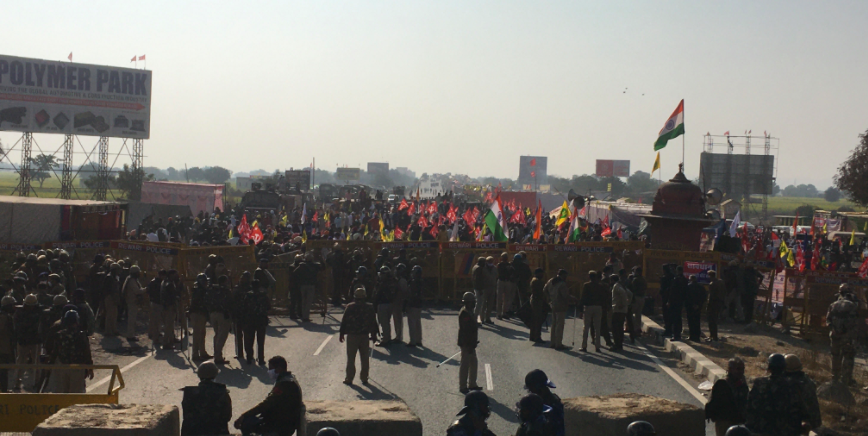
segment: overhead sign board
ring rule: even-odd
[[[535,189],[541,185],[548,184],[547,173],[547,157],[541,156],[520,156],[520,167],[518,181],[519,185],[531,185]]]
[[[0,55],[0,130],[40,133],[51,133],[144,139],[149,139],[152,71],[25,58]]]
[[[336,180],[349,181],[358,181],[360,178],[360,168],[337,168],[335,176]]]
[[[286,184],[289,189],[298,189],[302,191],[306,191],[310,189],[310,172],[309,168],[304,170],[289,170],[285,171]]]
[[[370,162],[367,165],[367,171],[371,176],[378,175],[383,175],[388,176],[389,172],[389,162],[384,163]]]
[[[596,175],[599,177],[630,177],[630,160],[598,160],[596,162]]]

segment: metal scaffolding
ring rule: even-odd
[[[61,180],[61,185],[60,198],[65,199],[71,199],[72,191],[73,190],[72,185],[73,177],[72,170],[74,146],[74,135],[66,135],[63,145],[63,156]]]
[[[143,160],[143,139],[133,139],[132,156],[132,173],[134,180],[133,190],[130,193],[130,200],[141,200],[141,189],[144,177]]]
[[[22,141],[22,152],[21,165],[19,169],[19,183],[16,189],[19,196],[28,197],[31,190],[31,182],[32,174],[31,170],[32,156],[32,133],[28,132],[23,134]]]
[[[95,200],[105,201],[107,196],[109,171],[108,162],[108,137],[99,137],[98,148],[97,182],[97,186],[93,196]]]

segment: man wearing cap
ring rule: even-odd
[[[198,386],[188,386],[182,389],[184,393],[182,402],[183,418],[181,429],[181,436],[204,436],[229,434],[228,424],[232,416],[232,404],[226,385],[214,381],[220,371],[214,362],[209,361],[203,363],[198,367],[197,374],[200,380]]]
[[[251,289],[251,280],[252,274],[248,271],[244,271],[241,276],[238,283],[232,291],[232,311],[231,313],[233,324],[235,340],[235,358],[244,360],[244,333],[245,327],[243,323],[243,301],[244,297]]]
[[[369,341],[376,341],[378,329],[375,311],[372,305],[365,302],[366,290],[362,287],[354,290],[354,301],[346,306],[344,315],[341,320],[339,341],[347,343],[347,353],[346,376],[343,383],[349,385],[353,382],[356,370],[355,365],[356,354],[360,354],[361,368],[360,378],[363,384],[367,384],[369,375],[370,345]]]
[[[275,384],[268,396],[259,404],[241,415],[234,423],[235,428],[242,430],[243,434],[255,433],[264,435],[291,436],[298,428],[300,424],[304,407],[301,387],[292,373],[287,370],[287,362],[282,356],[274,356],[268,360],[268,374]]]
[[[601,284],[599,278],[599,274],[592,269],[589,273],[589,281],[583,284],[581,298],[579,302],[578,309],[580,316],[583,320],[583,335],[581,351],[587,351],[587,341],[589,331],[593,328],[594,334],[592,338],[595,347],[595,351],[600,352],[600,341],[603,306],[609,304],[607,300],[607,291],[605,285]]]
[[[228,363],[223,356],[223,350],[229,334],[232,305],[232,294],[229,288],[229,279],[227,275],[222,275],[217,278],[217,283],[209,287],[206,292],[206,306],[209,312],[208,318],[214,331],[213,343],[214,357],[214,361],[217,365]]]
[[[336,242],[333,247],[333,251],[326,256],[326,264],[331,268],[332,280],[332,304],[339,307],[342,303],[342,294],[345,288],[346,266],[347,266],[344,254],[338,242]]]
[[[545,372],[539,369],[536,369],[529,372],[525,378],[525,388],[532,394],[538,395],[541,398],[544,405],[551,409],[548,413],[548,422],[553,431],[552,435],[559,436],[565,436],[564,406],[560,398],[550,390],[557,387],[551,382]]]
[[[103,304],[105,319],[105,323],[104,336],[117,336],[119,333],[117,325],[118,313],[118,307],[120,303],[120,293],[121,285],[119,277],[121,270],[121,266],[117,263],[111,263],[109,272],[105,276],[102,283],[103,299]]]
[[[544,287],[544,291],[548,294],[552,310],[551,347],[557,350],[564,350],[568,347],[563,346],[563,334],[566,316],[569,305],[576,302],[575,298],[569,294],[569,287],[566,281],[567,273],[566,269],[560,269],[556,277],[549,280]]]
[[[192,289],[189,311],[193,329],[191,359],[195,362],[204,361],[213,357],[207,354],[205,345],[206,331],[206,326],[209,315],[209,309],[206,300],[210,286],[208,282],[208,277],[204,274],[198,274]]]
[[[689,279],[689,283],[685,300],[685,307],[688,321],[689,341],[698,342],[701,340],[701,312],[707,298],[707,293],[704,286],[699,283],[696,275],[691,275]]]
[[[143,299],[144,291],[139,281],[141,271],[139,265],[134,265],[130,267],[129,274],[125,280],[123,286],[123,293],[127,308],[127,315],[126,338],[130,341],[136,341],[136,322],[140,303]]]
[[[253,274],[253,278],[259,281],[260,286],[263,288],[263,292],[271,298],[271,295],[269,294],[269,290],[272,289],[276,281],[272,274],[268,270],[268,257],[262,257],[259,262],[259,267],[255,270]]]
[[[313,254],[309,252],[304,255],[303,260],[293,272],[292,279],[299,288],[301,296],[301,312],[299,316],[303,322],[311,322],[310,315],[312,305],[316,296],[317,266],[313,263]]]
[[[38,304],[38,299],[35,294],[31,294],[24,297],[23,306],[17,310],[13,318],[17,347],[17,353],[16,364],[20,365],[29,363],[34,364],[39,364],[38,358],[42,340],[39,334],[39,329],[41,314],[41,310]],[[16,388],[20,390],[24,371],[19,369],[14,372],[13,379]]]
[[[753,385],[748,397],[746,419],[746,425],[752,432],[772,436],[788,436],[801,434],[802,422],[808,419],[807,406],[800,396],[798,387],[784,376],[786,365],[785,357],[780,354],[771,354],[768,359],[768,367],[769,377],[761,377],[754,379]]]
[[[614,345],[610,350],[619,351],[623,350],[624,330],[625,322],[629,309],[632,298],[632,293],[623,286],[620,280],[620,275],[614,274],[609,277],[612,285],[612,295],[611,306],[612,310],[611,323],[611,329],[613,337]]]
[[[85,332],[80,328],[78,311],[71,310],[65,313],[61,321],[63,328],[57,333],[56,344],[50,357],[51,361],[61,365],[92,365],[93,363],[89,341]],[[93,380],[94,374],[92,369],[83,370],[77,369],[54,369],[51,375],[53,382],[52,393],[76,393],[81,394],[85,393],[85,376]]]
[[[634,266],[632,269],[632,273],[628,278],[627,288],[633,293],[633,300],[631,309],[631,313],[633,317],[633,326],[636,334],[641,336],[642,332],[642,313],[644,308],[647,288],[647,283],[645,279],[642,275],[642,268],[638,266]]]
[[[466,292],[462,297],[463,306],[459,313],[458,319],[459,323],[458,341],[457,344],[460,348],[461,352],[459,375],[459,389],[461,393],[465,394],[471,390],[481,390],[482,388],[477,385],[477,379],[478,363],[476,353],[476,348],[478,344],[478,326],[474,312],[476,302],[474,293]]]
[[[160,270],[157,277],[154,277],[148,284],[146,290],[149,302],[148,327],[148,335],[154,344],[159,343],[162,321],[162,305],[160,300],[161,286],[167,275],[166,270]]]
[[[160,297],[163,328],[164,327],[162,343],[164,350],[170,350],[174,348],[174,344],[176,340],[175,333],[175,319],[178,311],[180,296],[179,289],[180,281],[179,276],[177,271],[173,269],[167,272],[167,279],[161,283]]]
[[[452,423],[446,432],[446,436],[496,436],[488,428],[486,422],[491,413],[489,406],[489,398],[484,392],[478,391],[474,391],[465,394],[464,401],[464,406],[457,414],[460,418]]]
[[[544,323],[550,308],[550,301],[544,289],[544,270],[538,267],[534,272],[534,277],[531,281],[530,287],[531,291],[530,299],[530,303],[532,311],[532,319],[529,328],[529,340],[539,344],[545,342],[541,337],[542,324]]]
[[[478,302],[482,307],[482,322],[485,324],[494,324],[490,317],[492,311],[496,311],[498,271],[492,256],[487,256],[486,260],[483,272],[484,272],[484,300]]]
[[[802,365],[798,356],[794,354],[787,354],[785,357],[786,366],[785,371],[785,376],[799,388],[800,396],[807,407],[808,415],[808,422],[812,429],[818,429],[822,424],[822,420],[821,413],[816,392],[817,388],[816,384],[802,369]]]
[[[66,292],[62,283],[62,279],[61,275],[56,273],[51,273],[53,274],[49,274],[50,288],[48,293],[53,296],[64,294],[65,296]]]
[[[484,297],[485,287],[485,257],[481,256],[477,260],[476,265],[473,266],[471,272],[471,281],[473,286],[473,290],[478,303],[475,309],[475,314],[478,318],[482,315],[483,307],[485,303]],[[481,324],[482,319],[478,320]]]
[[[382,266],[378,273],[375,301],[377,313],[377,318],[381,330],[382,338],[378,345],[383,346],[387,346],[392,343],[391,328],[391,322],[393,315],[392,304],[396,297],[397,291],[397,283],[388,266]],[[398,324],[396,323],[395,328],[397,337],[398,331]]]

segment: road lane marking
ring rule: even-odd
[[[691,385],[653,354],[644,346],[637,344],[635,346],[643,351],[644,354],[648,357],[672,378],[693,396],[703,405],[709,400],[705,397]]]
[[[148,354],[134,361],[119,370],[122,374],[125,373],[145,360],[155,355],[155,351],[153,351]],[[103,385],[107,383],[111,380],[111,375],[100,380],[94,384],[88,387],[86,390],[89,393],[93,391]]]
[[[484,364],[486,376],[487,389],[488,391],[492,391],[494,387],[492,375],[491,368],[490,364]]]
[[[315,356],[319,355],[324,348],[327,344],[335,335],[328,335],[313,355]]]

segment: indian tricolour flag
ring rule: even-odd
[[[503,242],[508,241],[508,231],[506,221],[501,204],[501,200],[499,194],[492,203],[490,210],[485,216],[484,221],[489,230],[492,235],[492,241]]]
[[[664,126],[659,133],[658,138],[654,145],[654,150],[656,151],[665,147],[668,141],[684,134],[684,123],[683,119],[684,101],[683,99],[669,118]]]

